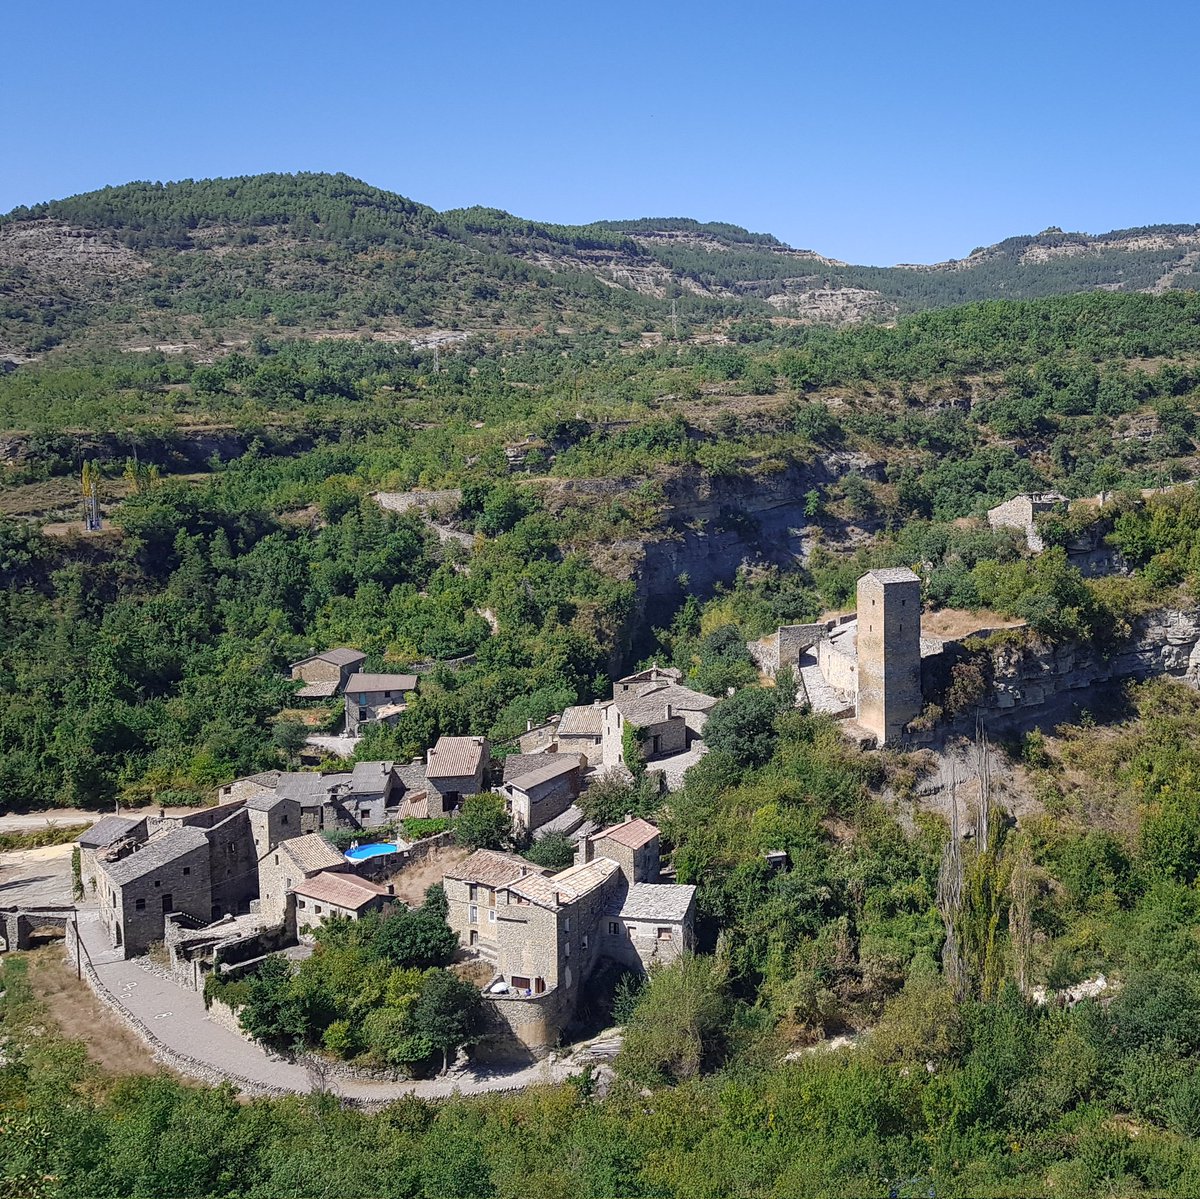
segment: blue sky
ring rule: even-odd
[[[1052,225],[1095,232],[1138,224],[1200,221],[1195,48],[1200,42],[1200,6],[1181,3],[874,3],[749,0],[740,5],[619,0],[602,6],[531,2],[408,3],[404,0],[148,2],[42,0],[7,6],[3,29],[6,120],[0,128],[0,210],[139,178],[170,179],[288,170],[341,170],[441,209],[479,203],[537,219],[565,222],[652,215],[731,221],[849,261],[886,264],[964,256],[975,246]]]

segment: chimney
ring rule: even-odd
[[[627,812],[624,816],[624,822],[628,823],[632,821],[633,817],[631,813]]]
[[[665,704],[665,719],[668,721],[672,719],[673,713],[672,706],[669,702]]]

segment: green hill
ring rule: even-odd
[[[1056,231],[1010,239],[959,261],[928,266],[876,267],[847,265],[730,224],[657,217],[568,227],[531,221],[494,209],[470,208],[441,212],[341,174],[268,174],[230,179],[126,184],[14,211],[0,218],[0,356],[17,361],[84,340],[124,349],[176,344],[212,351],[260,333],[420,335],[420,330],[649,330],[709,328],[743,315],[821,323],[891,319],[904,313],[988,298],[1029,298],[1097,289],[1129,291],[1196,286],[1200,225],[1163,225],[1093,236]]]

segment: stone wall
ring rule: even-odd
[[[481,1035],[473,1055],[480,1061],[516,1061],[543,1057],[558,1045],[563,1030],[573,1015],[573,997],[557,986],[538,996],[483,996]]]

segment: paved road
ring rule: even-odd
[[[137,961],[122,961],[110,946],[96,911],[80,911],[80,934],[102,985],[128,1011],[148,1027],[170,1049],[203,1062],[254,1085],[304,1093],[313,1089],[314,1079],[306,1067],[271,1058],[262,1049],[209,1019],[201,995],[175,985]],[[409,1094],[430,1098],[447,1097],[454,1093],[472,1094],[562,1081],[580,1068],[564,1062],[542,1062],[512,1073],[465,1071],[450,1077],[399,1083],[373,1083],[330,1078],[327,1088],[349,1099],[384,1102]]]

